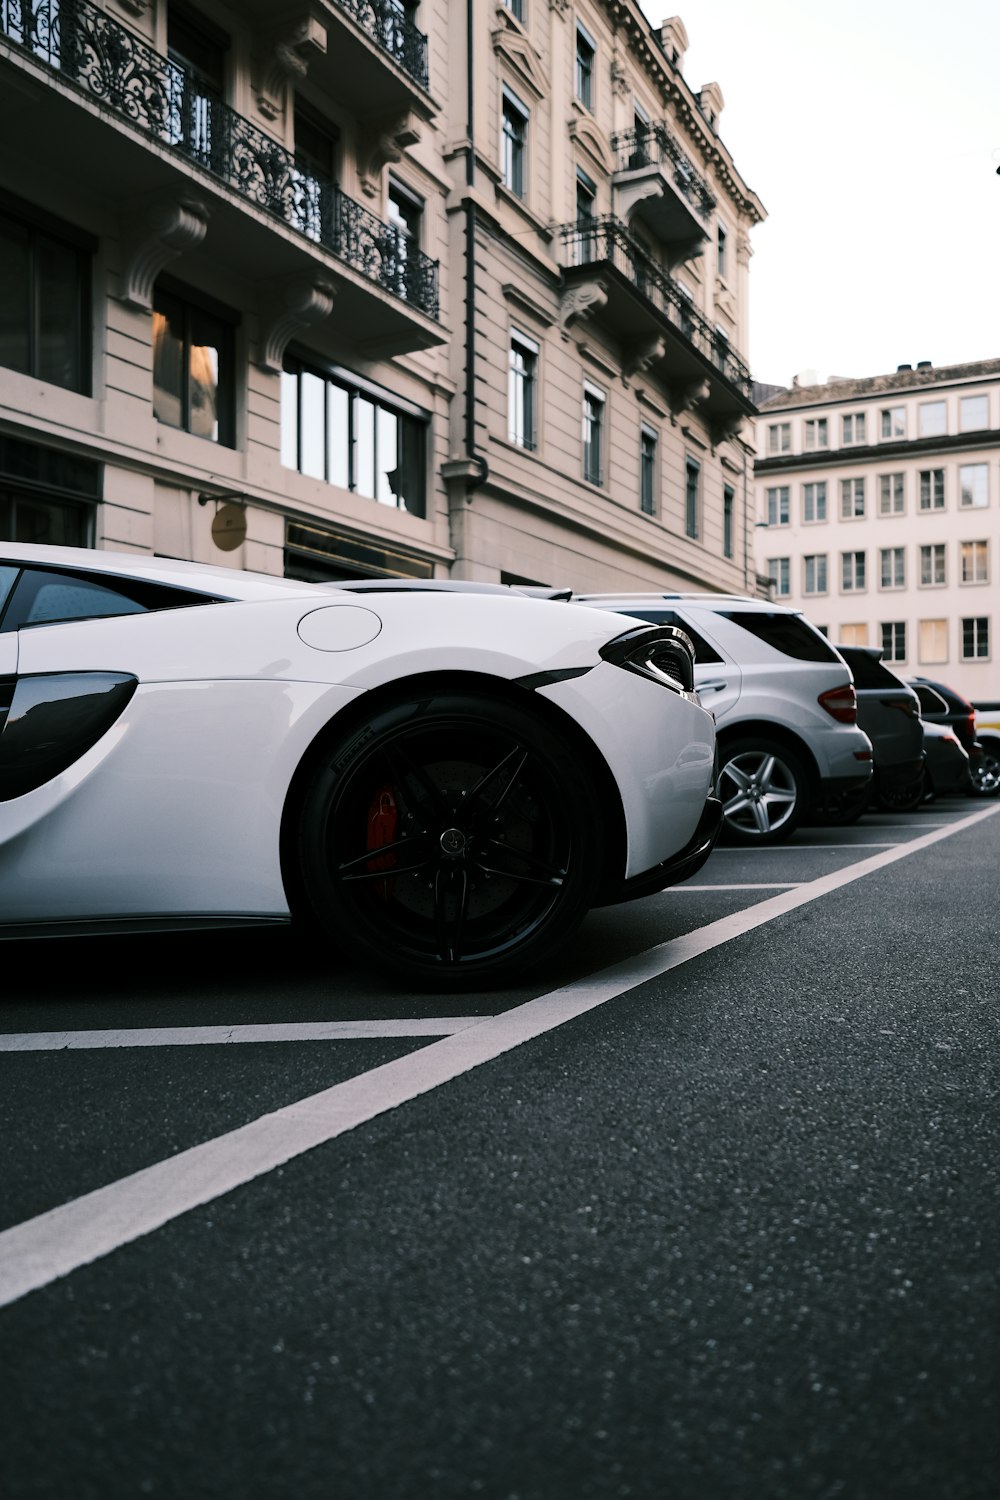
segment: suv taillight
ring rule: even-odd
[[[854,684],[845,685],[830,689],[819,695],[817,703],[838,722],[854,725],[857,721],[857,699]]]

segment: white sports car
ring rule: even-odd
[[[694,873],[711,851],[721,820],[712,787],[715,723],[694,694],[690,642],[675,628],[637,624],[600,610],[530,597],[500,586],[384,583],[320,585],[145,556],[2,543],[0,555],[0,935],[13,936],[315,919],[361,959],[442,989],[500,981],[549,956],[565,943],[588,908],[656,890]]]

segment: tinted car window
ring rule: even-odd
[[[24,568],[3,611],[2,630],[9,631],[30,626],[139,613],[215,602],[212,596],[141,580],[101,577],[59,570]]]
[[[0,570],[0,614],[1,616],[8,597],[20,570],[15,566],[1,565]]]
[[[848,647],[838,648],[851,670],[856,687],[860,689],[896,689],[905,688],[905,684],[888,669],[883,664],[877,657],[865,651],[855,650]]]
[[[761,611],[725,611],[723,616],[784,655],[794,659],[813,662],[837,662],[842,659],[822,635],[797,615],[771,614]]]
[[[936,691],[922,684],[911,684],[919,699],[921,714],[938,715],[948,714],[949,710],[948,705],[942,697]]]
[[[723,660],[689,622],[672,609],[649,609],[635,608],[618,612],[656,624],[665,624],[677,626],[687,634],[695,648],[695,664],[719,663]]]

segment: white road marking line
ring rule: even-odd
[[[1000,811],[1000,805],[992,805],[948,826],[775,896],[623,962],[492,1017],[397,1060],[364,1073],[94,1191],[0,1233],[0,1306],[6,1305],[159,1228],[179,1216],[254,1180],[286,1162],[458,1077],[640,985],[773,920],[981,822]]]
[[[680,885],[669,888],[661,894],[670,895],[685,892],[735,891],[746,890],[776,890],[796,888],[806,882],[770,882],[768,883],[748,883],[688,885]]]
[[[484,1016],[453,1018],[427,1018],[415,1020],[364,1020],[356,1021],[135,1029],[137,1030],[44,1032],[0,1035],[0,1053],[108,1048],[125,1048],[252,1043],[275,1043],[331,1040],[436,1037],[453,1034],[479,1023]]]

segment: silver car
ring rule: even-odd
[[[872,744],[857,723],[857,699],[849,669],[831,643],[796,610],[749,597],[687,594],[575,594],[573,600],[655,622],[679,625],[691,638],[696,650],[695,686],[704,706],[714,710],[718,732],[717,793],[723,802],[725,830],[730,838],[745,843],[776,843],[789,838],[810,807],[864,787],[873,775]]]

